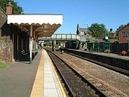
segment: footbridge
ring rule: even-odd
[[[84,35],[70,34],[54,34],[50,37],[39,37],[38,39],[39,41],[52,40],[67,40],[65,41],[70,40],[77,40],[83,42],[85,42],[89,40],[89,35]]]

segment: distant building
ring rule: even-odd
[[[111,28],[109,32],[109,36],[113,37],[111,38],[116,38],[117,34],[118,33],[114,32],[112,28]]]
[[[109,37],[109,42],[111,43],[118,42],[118,37],[116,36],[118,36],[116,32],[114,32],[111,28],[109,32],[108,31]]]
[[[124,26],[124,27],[119,30],[118,31],[118,42],[121,43],[128,43],[129,41],[129,22],[128,24]]]
[[[93,33],[87,28],[80,28],[78,23],[77,26],[76,34],[83,35],[91,35]]]
[[[87,28],[80,28],[78,23],[77,26],[76,34],[81,36],[80,39],[81,40],[76,46],[77,48],[82,49],[87,49],[87,42],[89,42],[92,38],[92,32]],[[82,43],[82,41],[83,41],[83,42]]]

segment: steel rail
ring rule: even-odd
[[[55,59],[52,57],[55,57],[63,63],[62,67],[64,65],[66,65],[74,74],[74,76],[76,76],[80,78],[81,79],[80,84],[81,82],[87,84],[88,84],[88,87],[89,85],[91,89],[94,90],[96,95],[100,97],[106,97],[106,95],[91,83],[82,76],[71,67],[65,62],[63,60],[53,53],[47,50],[47,51],[55,66],[59,74],[62,79],[63,83],[65,83],[66,89],[68,90],[69,94],[70,97],[77,97],[77,94],[73,91],[73,87],[70,86],[67,80],[64,76],[65,76],[60,69],[59,67],[58,69],[57,63],[56,61],[55,63]],[[58,63],[58,64],[62,64],[60,63]],[[80,92],[82,91],[77,91]],[[84,95],[86,96],[85,93]],[[93,97],[93,95],[91,96]],[[84,97],[83,95],[82,97]]]
[[[68,52],[69,53],[65,52],[66,53],[79,58],[83,59],[88,61],[102,66],[110,69],[125,75],[129,76],[129,71],[124,69],[119,68],[105,63],[99,62],[98,61],[87,58],[80,55]]]

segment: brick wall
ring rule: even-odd
[[[13,58],[13,46],[11,38],[10,39],[11,33],[9,25],[7,25],[6,20],[7,22],[6,18],[7,18],[5,13],[4,13],[2,9],[0,9],[0,61],[2,61],[6,62],[11,63]]]
[[[10,36],[0,36],[0,61],[8,62],[8,63],[12,62],[13,54],[13,45],[11,39],[10,41]],[[0,32],[1,32],[1,31],[0,30]]]
[[[129,38],[129,24],[126,24],[128,25],[124,25],[126,26],[122,28],[118,33],[118,39],[119,43],[128,43],[128,39],[126,38]]]

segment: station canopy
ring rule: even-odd
[[[62,19],[63,15],[61,14],[21,14],[19,15],[8,15],[7,18],[7,24],[13,24],[18,26],[22,29],[28,32],[30,32],[32,26],[32,31],[33,35],[35,35],[37,37],[51,37],[54,32],[62,25]]]

